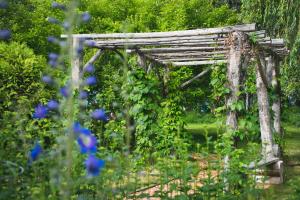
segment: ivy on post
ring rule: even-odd
[[[237,131],[238,127],[237,110],[233,109],[233,105],[238,102],[239,98],[241,79],[242,52],[243,50],[243,33],[239,32],[232,32],[228,40],[228,43],[230,47],[229,52],[227,70],[227,74],[228,86],[230,90],[230,93],[226,101],[227,111],[227,117],[226,121],[227,131],[227,136],[229,140],[232,140],[232,132]],[[224,159],[224,170],[228,172],[230,167],[229,164],[229,155],[227,154]],[[225,190],[228,190],[228,184],[226,179],[225,182]],[[231,150],[229,149],[228,154]],[[230,148],[231,148],[230,146],[226,148]]]

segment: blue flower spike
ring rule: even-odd
[[[60,92],[63,97],[67,98],[69,95],[68,87],[66,86],[60,88]]]
[[[56,37],[52,36],[48,36],[47,39],[48,42],[53,43],[57,43],[58,41],[58,39]]]
[[[36,144],[32,150],[30,151],[29,156],[30,161],[34,161],[38,159],[39,156],[42,152],[42,148],[40,144],[38,143],[36,143]]]
[[[11,31],[6,29],[2,29],[4,30],[0,30],[0,40],[9,40],[11,37]]]
[[[62,23],[62,27],[66,30],[69,30],[71,26],[69,22],[66,21]]]
[[[52,67],[56,67],[58,63],[57,63],[59,56],[58,54],[54,53],[50,53],[48,56],[49,60],[48,64]]]
[[[51,110],[57,110],[59,106],[59,103],[55,100],[51,100],[47,103],[47,107]]]
[[[51,76],[46,75],[42,77],[42,81],[47,84],[52,84],[53,82],[53,80]]]
[[[88,22],[91,18],[91,16],[88,12],[84,12],[81,17],[82,17],[82,21],[84,22]]]
[[[92,40],[86,40],[85,43],[86,46],[91,47],[95,47],[96,46],[96,42]]]
[[[86,153],[95,153],[97,150],[97,140],[95,136],[93,136],[90,130],[85,128],[82,128],[80,131],[80,133],[77,140],[78,144],[79,144],[81,153],[85,154]]]
[[[39,104],[35,109],[35,111],[33,115],[33,118],[37,119],[41,119],[46,118],[48,111],[47,107],[46,107],[41,104]]]
[[[86,68],[85,69],[84,68],[85,72],[89,73],[93,73],[95,70],[94,66],[92,64],[88,64]]]
[[[96,109],[93,113],[92,111],[91,117],[96,120],[101,120],[105,122],[109,121],[108,120],[108,118],[106,114],[104,109]]]
[[[6,9],[8,7],[8,3],[5,1],[0,1],[0,9]]]
[[[73,131],[76,136],[79,136],[80,133],[82,128],[81,124],[78,122],[74,122],[73,127]]]
[[[97,81],[96,77],[92,76],[90,76],[86,78],[85,83],[87,85],[94,85],[98,82]]]
[[[83,90],[84,91],[80,91],[79,96],[79,98],[83,100],[83,99],[87,99],[88,97],[88,92]]]
[[[59,21],[56,19],[52,17],[48,17],[47,20],[49,23],[55,24],[59,24]]]
[[[52,2],[51,7],[57,9],[66,10],[66,6],[57,2]]]
[[[88,176],[92,177],[97,176],[99,175],[101,171],[104,167],[105,165],[105,161],[100,159],[99,159],[93,155],[89,155],[89,156],[85,162],[85,164]]]

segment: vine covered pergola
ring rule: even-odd
[[[242,25],[230,26],[218,28],[212,28],[189,30],[165,32],[131,33],[89,34],[72,34],[73,48],[75,52],[80,42],[84,41],[89,46],[99,49],[96,53],[83,67],[84,68],[98,59],[106,50],[115,52],[122,56],[119,50],[124,50],[130,54],[136,54],[138,57],[139,64],[147,73],[151,70],[155,64],[161,66],[168,68],[168,66],[195,66],[206,65],[227,64],[227,76],[228,86],[230,93],[226,100],[227,114],[226,125],[230,131],[234,131],[238,129],[238,115],[236,110],[232,109],[233,105],[239,101],[241,88],[244,79],[242,71],[246,68],[251,61],[256,61],[256,77],[257,99],[259,111],[259,118],[262,148],[262,160],[255,164],[248,166],[250,168],[268,166],[277,171],[279,182],[283,182],[282,173],[282,164],[279,147],[274,141],[275,134],[282,135],[281,122],[281,104],[280,93],[279,70],[280,63],[289,52],[286,47],[283,39],[274,39],[267,36],[265,30],[258,30],[255,24],[244,24]],[[85,70],[80,68],[80,58],[77,58],[73,61],[72,76],[73,83],[78,85],[80,71]],[[199,74],[182,84],[181,87],[184,87],[194,80],[204,76],[211,68],[206,68]],[[273,88],[275,95],[271,105],[268,93],[268,88]],[[225,159],[225,168],[228,161],[228,155]],[[62,35],[63,39],[70,36]],[[271,109],[273,113],[271,116]]]

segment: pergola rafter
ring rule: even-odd
[[[240,25],[217,28],[212,28],[165,32],[133,33],[83,34],[77,34],[71,35],[75,50],[80,40],[84,40],[95,48],[100,49],[90,60],[85,66],[94,62],[106,50],[113,51],[122,56],[119,50],[124,50],[129,54],[136,54],[140,65],[148,72],[152,68],[152,64],[156,64],[163,65],[167,70],[169,66],[183,66],[214,65],[223,63],[227,63],[227,75],[229,86],[231,92],[226,102],[228,108],[226,125],[232,130],[238,130],[238,117],[236,111],[230,109],[231,105],[235,103],[239,100],[240,87],[243,83],[241,77],[241,73],[243,65],[248,64],[243,62],[255,59],[257,61],[256,72],[256,81],[262,144],[263,148],[262,152],[263,160],[258,164],[261,165],[279,162],[277,149],[274,145],[273,132],[272,132],[269,100],[267,88],[271,86],[275,87],[277,92],[272,108],[274,112],[274,128],[280,135],[280,98],[279,69],[279,61],[283,59],[289,52],[286,47],[283,39],[274,39],[266,36],[266,31],[257,29],[255,24]],[[182,84],[182,88],[198,78],[202,77],[209,71],[209,67],[196,76]],[[79,76],[75,75],[79,72],[79,61],[74,61],[73,70],[73,77],[74,83]],[[63,39],[69,36],[62,35]],[[225,165],[226,163],[228,158],[225,158]],[[146,61],[151,62],[150,66]]]

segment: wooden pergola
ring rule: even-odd
[[[227,72],[228,86],[231,91],[226,102],[228,110],[226,124],[233,131],[238,129],[238,118],[237,111],[230,109],[231,105],[237,102],[240,98],[240,89],[243,84],[242,71],[248,64],[252,60],[256,60],[256,82],[259,113],[262,148],[262,155],[263,159],[257,164],[260,165],[270,164],[278,166],[278,163],[282,163],[278,147],[274,142],[274,133],[279,134],[282,132],[280,119],[281,114],[279,72],[279,66],[280,62],[289,52],[286,47],[283,39],[274,39],[267,36],[265,30],[258,30],[255,24],[243,24],[245,25],[228,26],[226,27],[164,32],[132,33],[90,34],[77,34],[71,35],[73,43],[74,53],[79,45],[80,41],[84,40],[88,46],[99,49],[96,53],[82,68],[94,62],[107,50],[113,51],[121,55],[119,50],[124,50],[128,53],[137,55],[139,59],[139,64],[147,71],[151,70],[152,64],[157,64],[167,66],[187,66],[214,65],[223,63],[227,64]],[[79,64],[79,58],[75,58],[73,65],[72,78],[75,84],[79,82],[79,74],[81,70]],[[187,82],[183,83],[182,88],[194,80],[205,75],[209,71],[209,67]],[[267,89],[272,87],[276,93],[275,98],[271,107]],[[271,117],[270,110],[272,109],[274,113]],[[62,35],[63,39],[69,36]]]

